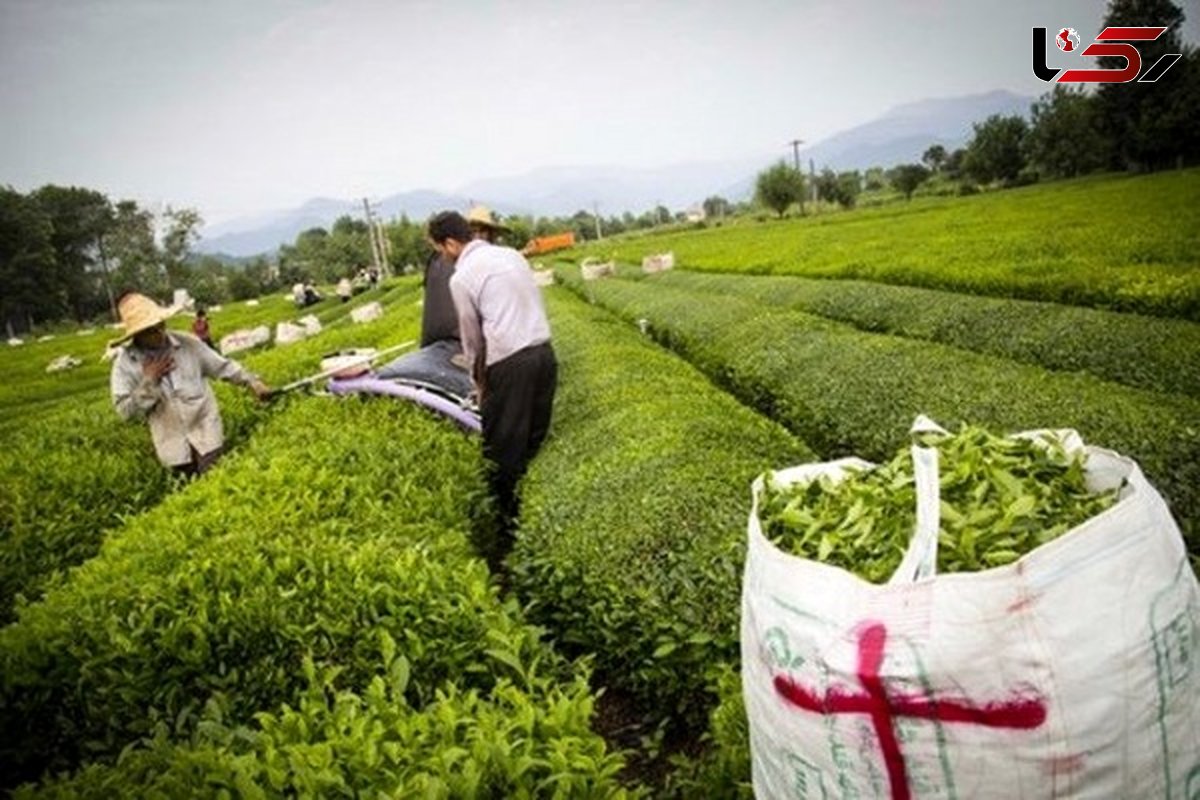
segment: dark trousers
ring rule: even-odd
[[[483,455],[491,464],[490,486],[498,502],[505,532],[510,534],[518,509],[516,486],[544,441],[549,429],[557,380],[557,364],[553,349],[548,342],[523,349],[487,368],[481,413],[482,419]]]
[[[197,452],[194,447],[190,447],[191,462],[172,466],[173,471],[190,478],[198,477],[208,471],[222,455],[225,447],[221,446],[203,455]]]

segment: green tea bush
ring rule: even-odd
[[[539,678],[523,689],[502,678],[488,691],[457,689],[452,683],[421,710],[411,706],[404,687],[412,671],[397,657],[361,693],[338,689],[331,678],[317,674],[295,708],[284,706],[272,713],[259,713],[251,726],[231,726],[212,708],[190,743],[176,744],[161,735],[149,747],[130,751],[115,766],[95,765],[70,778],[16,791],[16,798],[42,798],[183,797],[200,798],[259,797],[584,798],[638,798],[645,794],[621,787],[615,777],[622,763],[588,727],[594,703],[583,676],[561,687]]]
[[[183,486],[158,464],[144,421],[122,422],[112,409],[106,376],[102,388],[96,387],[90,397],[78,396],[54,413],[28,423],[0,454],[0,624],[12,619],[19,601],[37,599],[55,576],[95,555],[106,532],[129,516],[157,504],[173,487]],[[319,336],[284,347],[267,349],[235,358],[276,385],[320,370],[320,355],[347,346],[387,346],[416,337],[416,287],[411,281],[389,290],[386,296],[394,308],[381,319],[362,325],[347,325],[323,331]],[[244,389],[214,382],[225,428],[227,450],[234,450],[272,410],[257,404]]]
[[[377,670],[389,636],[413,668],[407,694],[414,705],[429,702],[442,682],[489,690],[499,675],[535,660],[536,632],[521,625],[496,601],[483,563],[470,557],[466,536],[483,489],[477,443],[411,405],[367,402],[301,399],[261,428],[245,450],[230,456],[221,469],[186,487],[109,538],[101,552],[0,632],[0,754],[10,777],[34,777],[48,767],[69,767],[89,757],[109,757],[164,724],[176,735],[190,732],[207,700],[220,695],[234,721],[246,722],[258,711],[291,701],[301,687],[303,658],[339,667],[350,687],[363,686]]]
[[[844,322],[860,329],[937,342],[985,354],[995,355],[1057,371],[1084,371],[1099,378],[1154,391],[1200,396],[1200,324],[1039,302],[978,297],[920,288],[892,286],[848,280],[816,280],[792,277],[729,275],[675,270],[646,279],[679,289],[733,295],[778,308],[788,308]]]
[[[751,404],[784,423],[827,458],[853,454],[874,461],[886,460],[902,441],[896,437],[922,412],[950,427],[971,421],[1005,433],[1038,428],[1075,427],[1089,444],[1108,447],[1136,459],[1170,505],[1195,553],[1200,547],[1200,400],[1144,391],[1097,380],[1086,375],[1057,373],[942,345],[862,332],[819,317],[771,308],[739,298],[684,291],[649,282],[599,281],[578,289],[630,320],[645,320],[652,333]],[[560,279],[578,288],[581,283],[567,270],[559,270]]]
[[[1200,238],[1200,168],[1136,176],[1104,175],[957,198],[922,198],[875,208],[761,224],[655,234],[637,238],[612,238],[578,247],[579,257],[595,256],[638,264],[647,253],[674,251],[679,267],[707,271],[854,279],[1102,308],[1200,321],[1200,270],[1196,269]]]
[[[592,653],[603,682],[629,692],[661,718],[699,728],[712,700],[710,669],[736,660],[741,576],[750,481],[766,467],[812,460],[814,454],[777,425],[760,417],[713,387],[699,372],[658,348],[604,311],[587,307],[560,289],[547,289],[561,371],[551,435],[523,483],[520,531],[510,560],[513,582],[534,621],[544,624],[566,653]]]

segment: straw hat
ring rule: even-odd
[[[487,228],[500,231],[509,231],[509,228],[496,221],[491,211],[487,207],[480,205],[476,205],[469,210],[466,216],[466,220],[469,225]]]
[[[151,299],[139,293],[132,292],[123,296],[117,305],[120,322],[125,328],[123,335],[109,342],[108,346],[112,348],[124,343],[140,332],[155,326],[177,313],[179,309],[174,307],[168,308],[159,305]]]

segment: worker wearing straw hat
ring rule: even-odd
[[[476,205],[469,210],[466,216],[466,220],[474,239],[479,239],[495,244],[501,234],[510,232],[510,228],[498,222],[490,210],[486,206]]]
[[[117,413],[124,419],[147,418],[158,459],[166,466],[189,476],[202,474],[217,460],[223,449],[223,428],[215,396],[206,379],[218,378],[250,388],[260,400],[269,396],[270,388],[235,361],[226,358],[190,334],[166,330],[165,322],[177,310],[161,306],[141,293],[129,292],[120,297],[117,307],[124,334],[109,343],[109,348],[119,348],[111,372],[111,394]]]

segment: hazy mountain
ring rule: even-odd
[[[205,227],[201,232],[202,238],[197,247],[200,252],[233,256],[246,256],[273,251],[282,243],[290,243],[303,231],[316,226],[326,227],[341,215],[355,212],[351,202],[327,198],[315,198],[294,209],[269,212]]]
[[[580,210],[598,209],[602,216],[615,216],[627,211],[638,213],[663,205],[675,211],[698,204],[712,194],[738,201],[749,197],[756,174],[775,160],[792,158],[782,146],[779,153],[725,161],[681,163],[657,168],[636,168],[612,166],[566,166],[538,168],[522,175],[476,180],[450,193],[424,189],[395,194],[373,204],[386,220],[405,214],[412,220],[423,220],[436,211],[448,208],[466,209],[471,203],[484,203],[500,213],[568,216]],[[810,158],[818,171],[827,166],[836,170],[855,169],[918,161],[927,147],[938,142],[949,150],[965,145],[972,133],[972,125],[995,113],[1028,116],[1032,99],[1001,90],[989,93],[955,98],[925,100],[898,106],[875,120],[838,133],[799,151],[806,170]],[[362,218],[362,201],[317,198],[295,209],[244,218],[204,229],[199,251],[243,256],[272,251],[307,228],[330,225],[338,216],[349,214]]]
[[[1003,91],[996,91],[986,94],[939,100],[924,100],[896,107],[878,119],[832,136],[800,152],[803,158],[814,160],[818,169],[824,164],[836,170],[864,168],[871,166],[891,166],[899,163],[919,162],[921,155],[931,144],[938,143],[950,149],[963,146],[971,137],[973,123],[981,122],[992,114],[1028,116],[1034,99]]]
[[[517,210],[538,215],[570,215],[578,211],[598,209],[602,216],[615,216],[627,211],[638,213],[662,205],[674,210],[697,204],[720,189],[760,169],[769,159],[761,156],[728,161],[682,163],[656,168],[636,168],[612,166],[545,167],[519,176],[475,181],[458,190],[458,194],[474,198],[491,197]]]

